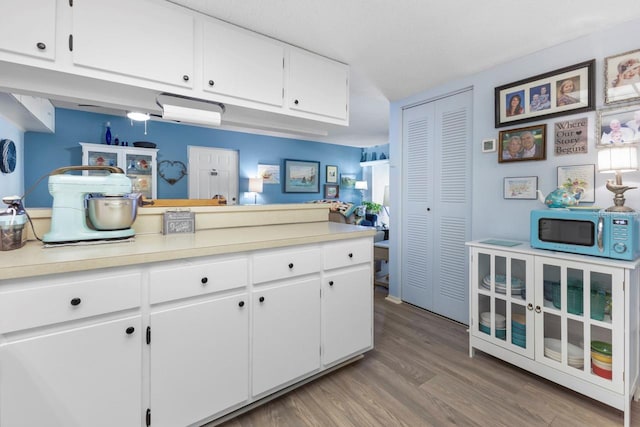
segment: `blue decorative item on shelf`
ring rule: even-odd
[[[386,159],[387,158],[385,154],[384,153],[383,151],[380,155],[379,159],[382,160]]]
[[[360,161],[363,162],[367,161],[367,154],[365,150],[363,149],[361,153],[361,157]]]
[[[371,161],[376,161],[377,159],[377,155],[374,151],[372,154],[371,152]]]
[[[111,145],[112,141],[112,136],[110,126],[110,122],[108,122],[106,123],[106,127],[105,140],[107,145]]]

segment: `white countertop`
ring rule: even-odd
[[[373,237],[376,229],[331,222],[311,222],[307,223],[201,230],[193,234],[174,234],[170,235],[154,234],[139,235],[132,241],[91,245],[45,248],[41,242],[31,240],[21,249],[0,252],[0,279],[8,279],[87,270],[195,257],[248,251],[363,237]]]

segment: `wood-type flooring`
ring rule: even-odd
[[[472,359],[468,355],[468,336],[465,326],[407,304],[398,305],[385,300],[387,289],[375,287],[375,348],[361,360],[327,375],[224,423],[223,427],[332,427],[405,426],[409,427],[436,426],[507,426],[511,427],[542,426],[565,427],[576,426],[623,426],[622,412],[478,351]],[[640,402],[632,402],[632,426],[640,426]]]

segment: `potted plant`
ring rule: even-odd
[[[374,202],[364,201],[362,203],[366,208],[366,212],[370,214],[376,214],[376,215],[381,211],[382,205]]]

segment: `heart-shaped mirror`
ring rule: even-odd
[[[163,160],[158,163],[158,173],[161,178],[171,185],[173,185],[185,176],[187,175],[187,167],[183,162],[179,161]]]

